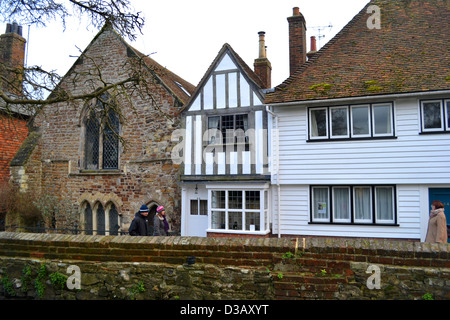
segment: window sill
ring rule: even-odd
[[[305,141],[309,143],[312,142],[325,142],[344,141],[350,141],[369,140],[393,140],[397,139],[397,136],[381,136],[377,137],[363,137],[343,138],[333,138],[313,139],[308,139]]]
[[[258,235],[266,235],[270,233],[270,230],[262,231],[257,231],[239,230],[235,230],[217,229],[207,229],[206,232],[209,233],[220,233],[225,234],[223,233],[232,234],[239,234]]]
[[[440,130],[442,131],[423,131],[418,134],[422,135],[426,135],[441,134],[450,134],[450,131],[446,131]]]
[[[115,175],[122,175],[125,173],[124,172],[118,169],[111,169],[107,170],[81,170],[78,172],[69,174],[72,176],[96,176]]]
[[[341,222],[308,222],[308,224],[313,225],[336,225],[355,226],[373,226],[377,227],[379,226],[383,227],[387,226],[392,227],[399,227],[400,225],[396,223],[361,223]]]

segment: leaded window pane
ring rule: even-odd
[[[91,206],[88,204],[87,204],[84,211],[84,221],[85,223],[84,228],[86,231],[85,233],[89,235],[93,234],[92,233],[93,226],[92,211]]]
[[[98,169],[99,161],[99,136],[100,126],[98,121],[95,117],[95,113],[91,113],[91,116],[87,119],[86,124],[86,130],[85,153],[85,165],[86,169]]]
[[[245,191],[246,197],[245,204],[245,208],[248,209],[256,209],[254,210],[260,209],[260,191]]]
[[[212,228],[215,229],[225,229],[225,212],[219,211],[212,211]]]
[[[212,194],[212,208],[225,209],[225,191],[213,191]]]
[[[112,235],[118,235],[118,231],[120,227],[119,224],[119,217],[117,209],[115,205],[113,204],[110,209],[109,214],[109,234]]]
[[[221,121],[221,127],[222,131],[223,143],[231,143],[233,142],[234,132],[234,118],[233,114],[228,116],[222,116]]]
[[[234,212],[230,211],[228,214],[228,229],[233,230],[242,230],[242,212]]]
[[[109,110],[108,119],[105,125],[103,136],[103,169],[118,169],[118,155],[119,141],[118,137],[119,131],[119,120],[117,114],[113,110]]]
[[[98,206],[97,213],[97,234],[100,235],[104,235],[105,233],[105,214],[103,206],[101,204]]]
[[[245,218],[246,220],[246,230],[253,231],[260,231],[260,212],[246,212]]]
[[[228,208],[235,209],[242,209],[242,191],[229,191],[228,194]]]

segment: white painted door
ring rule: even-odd
[[[188,213],[187,220],[187,224],[188,236],[192,236],[205,237],[207,236],[206,231],[208,227],[208,218],[207,211],[208,213],[207,199],[203,199],[198,197],[196,198],[190,198],[189,201]]]

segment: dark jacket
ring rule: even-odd
[[[154,228],[153,235],[156,236],[166,236],[168,235],[165,227],[164,220],[163,218],[163,220],[159,218],[158,214],[156,214],[153,219],[154,223]]]
[[[132,236],[148,236],[149,234],[148,216],[144,216],[139,212],[137,212],[129,228],[129,234]]]

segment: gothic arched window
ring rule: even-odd
[[[118,235],[119,227],[120,229],[119,220],[119,216],[118,211],[115,205],[113,204],[111,204],[109,211],[109,235]]]
[[[92,211],[91,207],[89,203],[87,203],[84,210],[84,229],[86,230],[85,233],[88,234],[92,234],[93,224],[93,218]]]
[[[97,233],[97,235],[105,235],[105,212],[104,208],[102,204],[99,204],[97,207],[96,213],[97,223],[96,227]]]
[[[85,129],[84,144],[84,169],[89,170],[114,169],[118,169],[119,165],[119,136],[120,124],[119,117],[112,102],[112,98],[107,94],[102,94],[97,100],[94,108],[89,111],[84,122]]]

